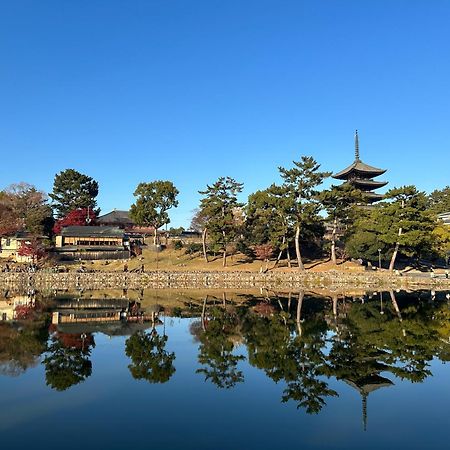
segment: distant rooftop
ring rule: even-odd
[[[115,224],[113,223],[122,224],[133,224],[133,220],[130,218],[129,211],[121,210],[114,210],[98,217],[97,222],[101,224]]]

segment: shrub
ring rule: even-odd
[[[176,240],[173,242],[173,246],[175,250],[181,250],[183,247],[184,246],[182,241],[180,240]]]
[[[188,254],[194,254],[202,251],[202,244],[200,243],[191,243],[187,245],[185,253]]]

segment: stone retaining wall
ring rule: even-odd
[[[54,273],[38,272],[33,274],[21,273],[0,273],[0,289],[18,292],[25,292],[31,289],[42,291],[53,290],[76,289],[94,290],[99,289],[121,289],[162,288],[199,289],[210,288],[243,289],[264,287],[273,289],[278,288],[294,289],[305,288],[327,288],[354,287],[372,289],[414,289],[429,288],[450,289],[450,279],[441,278],[403,277],[396,275],[365,273],[358,273],[348,274],[335,271],[321,272],[270,272],[266,274],[251,272],[177,272],[154,271],[141,274],[112,272],[82,273]]]

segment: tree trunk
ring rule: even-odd
[[[207,263],[209,262],[208,259],[206,248],[206,242],[207,232],[207,228],[205,227],[202,233],[202,238],[203,254],[205,262]]]
[[[391,290],[390,293],[391,300],[395,311],[399,319],[399,322],[402,323],[402,317],[401,312],[396,300],[395,295],[393,290]],[[402,328],[402,333],[403,337],[406,337],[406,329],[404,328]]]
[[[391,301],[393,305],[395,311],[398,317],[400,322],[402,322],[402,316],[397,302],[396,301],[395,295],[393,291],[394,290],[390,290],[390,295]]]
[[[225,231],[223,231],[224,244],[223,255],[223,267],[226,267],[227,261],[226,241],[225,236]]]
[[[303,335],[302,334],[301,321],[301,312],[304,295],[304,291],[300,291],[298,297],[297,312],[296,317],[297,331],[299,336]]]
[[[337,306],[338,302],[338,298],[337,294],[335,294],[332,296],[333,310],[333,315],[336,319],[337,317],[338,311]]]
[[[206,295],[204,299],[201,316],[202,330],[205,331],[206,329],[205,314],[206,310],[206,306],[208,298],[208,295]]]
[[[286,254],[288,266],[290,268],[292,267],[291,262],[291,260],[289,250],[289,244],[288,242],[288,246],[286,250]]]
[[[279,253],[275,263],[273,267],[273,268],[277,267],[278,264],[281,259],[283,251],[283,248]],[[285,235],[283,236],[282,245],[284,245],[286,241],[286,237]]]
[[[331,259],[333,264],[335,265],[337,264],[336,251],[336,242],[337,224],[337,220],[335,217],[334,221],[332,235],[331,255]]]
[[[395,262],[399,249],[400,243],[398,240],[395,245],[394,251],[390,262],[389,269],[391,272],[394,270]],[[402,228],[399,228],[398,234],[398,238],[400,238],[402,234]]]
[[[300,249],[300,226],[297,226],[296,229],[295,238],[295,242],[296,254],[298,265],[298,269],[303,271],[305,269],[302,261]]]

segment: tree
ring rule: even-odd
[[[44,258],[46,254],[46,250],[45,246],[42,241],[43,240],[36,237],[34,237],[29,240],[21,242],[20,248],[18,250],[18,255],[31,258],[33,264],[35,264],[40,260]]]
[[[0,234],[13,234],[19,231],[27,230],[32,234],[38,236],[47,235],[51,232],[51,228],[53,224],[52,210],[47,203],[47,198],[44,192],[38,190],[32,185],[25,183],[18,183],[10,186],[0,193]]]
[[[66,169],[55,176],[53,190],[48,196],[53,200],[52,205],[58,218],[62,218],[72,211],[82,208],[88,208],[98,214],[96,199],[99,191],[99,183],[92,178],[73,169]]]
[[[65,217],[58,219],[53,227],[53,232],[55,235],[59,235],[63,227],[74,226],[78,226],[95,225],[97,221],[96,213],[89,208],[81,208],[69,212]]]
[[[90,348],[79,348],[72,346],[68,347],[64,346],[56,336],[53,336],[47,350],[47,354],[43,361],[45,368],[46,384],[59,391],[65,390],[74,385],[82,382],[92,374],[92,364],[89,358],[90,354]]]
[[[354,210],[356,204],[362,200],[362,193],[347,182],[338,186],[332,186],[330,189],[322,191],[319,196],[321,202],[328,214],[328,220],[332,223],[331,246],[331,259],[334,264],[337,264],[336,249],[338,226],[348,226],[355,218]]]
[[[137,199],[135,203],[131,206],[130,215],[137,225],[141,226],[152,227],[154,230],[154,245],[157,245],[157,233],[159,228],[171,222],[167,211],[174,207],[178,207],[178,202],[176,198],[179,192],[172,182],[168,181],[161,181],[160,180],[147,183],[140,183],[135,190],[134,195]]]
[[[428,208],[432,213],[436,215],[450,211],[450,186],[446,186],[446,187],[440,190],[435,190],[429,195],[427,200]]]
[[[206,263],[208,263],[208,258],[206,245],[207,229],[207,218],[204,214],[204,212],[197,208],[192,212],[194,212],[193,216],[191,220],[190,228],[193,230],[198,232],[202,234],[202,244],[203,256]]]
[[[288,249],[288,229],[285,217],[289,208],[286,207],[289,199],[283,194],[283,189],[275,185],[261,191],[257,191],[249,196],[245,211],[245,226],[244,230],[245,242],[250,248],[256,249],[256,247],[270,245],[273,251],[278,249],[279,255],[276,262],[280,260],[283,251]]]
[[[394,270],[396,260],[399,254],[409,258],[418,258],[432,254],[434,238],[432,232],[437,223],[427,209],[427,200],[425,194],[417,190],[415,186],[403,186],[405,187],[391,189],[386,195],[387,201],[379,204],[368,210],[359,210],[359,216],[351,228],[351,236],[347,239],[346,248],[351,257],[363,257],[375,262],[378,258],[378,248],[384,258],[390,257],[389,270]]]
[[[433,241],[434,249],[437,255],[446,259],[448,265],[448,261],[450,254],[450,227],[440,222],[434,229],[432,233],[433,237]]]
[[[383,213],[380,206],[375,206],[371,209],[362,209],[358,210],[358,214],[354,222],[350,224],[346,232],[345,243],[345,250],[348,256],[356,259],[363,258],[372,262],[376,262],[380,255],[384,261],[389,253],[391,246],[383,241],[381,238],[382,231],[379,222],[383,217]],[[380,249],[380,254],[378,252]]]
[[[175,357],[175,353],[166,351],[165,347],[168,339],[166,335],[160,337],[154,329],[150,334],[143,331],[138,331],[126,340],[126,355],[133,361],[128,367],[134,379],[144,379],[152,383],[166,383],[172,376],[176,370],[173,364]]]
[[[424,252],[429,252],[432,246],[432,235],[431,233],[434,228],[435,222],[426,210],[426,197],[424,193],[417,191],[414,185],[391,189],[385,196],[392,201],[383,208],[383,221],[379,223],[383,232],[380,238],[387,244],[394,244],[394,248],[389,266],[389,270],[393,271],[397,255],[400,250],[405,255],[411,257],[420,257]]]
[[[286,190],[286,195],[291,201],[292,206],[289,215],[289,221],[295,229],[295,244],[298,266],[299,270],[304,270],[304,266],[302,260],[300,246],[300,236],[302,227],[320,221],[319,214],[320,206],[317,200],[317,188],[330,173],[319,171],[320,165],[312,157],[302,156],[300,162],[293,161],[294,167],[291,169],[279,168],[280,173],[283,180],[283,186]]]
[[[223,255],[223,265],[225,268],[227,261],[227,247],[235,238],[240,225],[236,219],[237,210],[243,206],[237,200],[237,194],[242,192],[243,184],[229,177],[220,177],[213,185],[207,185],[206,190],[198,192],[203,196],[200,203],[200,213],[205,219],[206,224],[205,229],[209,236],[211,241]]]
[[[254,250],[257,258],[262,261],[266,263],[265,271],[267,272],[268,268],[269,259],[272,257],[274,249],[273,248],[272,244],[268,243],[264,244],[255,245]],[[262,264],[261,266],[261,272],[262,270]]]

